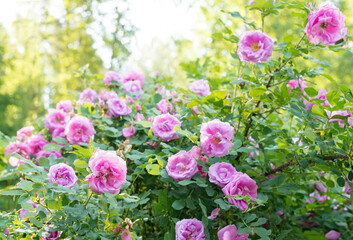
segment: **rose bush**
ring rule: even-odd
[[[331,4],[316,6],[274,1],[255,0],[248,7],[250,11],[259,11],[262,21],[259,25],[237,12],[224,12],[230,17],[244,22],[248,30],[236,36],[236,30],[225,27],[224,32],[213,36],[234,43],[233,59],[235,67],[217,77],[212,77],[210,65],[216,66],[216,62],[199,60],[182,65],[191,81],[188,87],[176,89],[170,79],[158,73],[153,78],[134,71],[124,74],[110,71],[104,75],[90,75],[86,68],[81,71],[81,79],[90,80],[90,86],[79,95],[77,101],[62,100],[42,118],[29,126],[20,129],[3,150],[2,158],[6,168],[0,175],[1,181],[12,179],[14,183],[1,191],[1,196],[10,196],[18,205],[0,214],[1,237],[11,239],[274,239],[352,239],[353,167],[352,163],[353,135],[352,120],[353,92],[343,85],[339,85],[323,70],[330,71],[330,65],[309,55],[314,51],[330,51],[335,55],[347,50],[346,43],[353,37],[348,35],[343,14]],[[265,33],[266,17],[279,11],[291,11],[300,17],[291,35],[281,36],[277,39]],[[328,78],[333,84],[335,90],[317,89],[314,84],[322,78]],[[308,68],[305,61],[314,61],[318,68]]]

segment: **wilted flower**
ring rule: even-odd
[[[217,208],[212,211],[210,216],[208,216],[208,219],[216,219],[217,218],[219,214],[220,208]]]
[[[43,240],[55,240],[59,238],[61,236],[62,232],[63,231],[57,231],[53,232],[46,232],[50,234],[48,237],[42,237]]]
[[[269,35],[258,30],[249,31],[245,32],[241,35],[239,40],[237,53],[241,61],[247,61],[254,64],[257,63],[261,63],[267,61],[271,57],[272,53],[273,45],[273,41]]]

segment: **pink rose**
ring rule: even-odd
[[[107,90],[104,90],[100,92],[99,96],[99,100],[103,101],[104,102],[110,99],[118,98],[118,96],[116,92]]]
[[[136,107],[136,111],[141,111],[142,109],[142,107],[138,104],[136,104],[135,107]]]
[[[203,240],[205,239],[204,228],[202,222],[196,219],[185,219],[178,221],[175,226],[176,236],[176,240]]]
[[[65,128],[66,124],[69,119],[69,115],[65,112],[61,110],[55,109],[50,108],[49,110],[48,108],[48,113],[49,114],[45,115],[45,127],[51,132],[58,128]]]
[[[209,181],[216,184],[221,187],[223,187],[227,185],[233,178],[237,172],[236,173],[236,169],[230,164],[225,162],[218,162],[214,164],[213,164],[209,167],[209,171],[208,173],[209,177]]]
[[[71,101],[69,100],[63,100],[59,101],[56,105],[56,109],[61,110],[68,113],[69,112],[73,109],[73,105]]]
[[[111,114],[116,117],[123,116],[130,114],[133,111],[129,107],[126,101],[118,98],[113,98],[115,99],[109,99],[107,102],[108,107]]]
[[[50,167],[48,175],[49,181],[51,183],[56,183],[60,185],[69,187],[73,187],[78,184],[77,183],[78,179],[72,167],[64,163],[59,163]]]
[[[300,87],[302,93],[306,96],[307,96],[306,92],[304,90],[307,86],[305,81],[303,77],[302,76],[298,78],[300,79],[294,79],[289,81],[287,85],[287,87],[290,87],[291,89],[295,89],[299,87]],[[291,90],[289,90],[289,93],[291,93]]]
[[[61,128],[57,128],[53,130],[52,135],[52,139],[56,138],[57,137],[65,138],[66,137],[65,132],[65,128],[63,127]]]
[[[305,29],[305,32],[308,37],[310,44],[319,44],[321,41],[325,46],[334,45],[338,41],[345,38],[347,34],[347,29],[345,25],[345,17],[340,10],[331,3],[325,3],[319,10],[315,10],[310,13],[308,17],[308,22]]]
[[[29,151],[30,155],[35,155],[42,151],[44,146],[48,144],[48,142],[43,138],[44,137],[40,134],[37,135],[33,135],[27,139],[27,144],[29,148]]]
[[[121,234],[121,239],[124,240],[132,240],[132,237],[130,232],[129,229],[124,229],[124,230]]]
[[[9,163],[12,167],[16,167],[24,163],[24,162],[21,161],[21,159],[14,157],[10,157],[9,159]]]
[[[230,182],[222,189],[223,193],[227,196],[237,195],[248,196],[253,199],[256,199],[257,195],[257,183],[246,174],[238,172],[234,177],[231,182]],[[248,203],[244,200],[237,200],[234,198],[230,197],[226,199],[228,199],[229,203],[238,207],[243,211],[245,211],[248,207]]]
[[[133,80],[135,81],[129,81],[124,83],[123,86],[124,90],[126,94],[131,94],[135,95],[134,99],[136,100],[140,99],[140,98],[143,93],[141,82],[137,80]]]
[[[326,238],[329,239],[335,240],[339,238],[341,234],[340,233],[333,230],[332,230],[327,233],[325,235]]]
[[[116,151],[110,151],[96,150],[92,156],[89,161],[89,166],[92,171],[84,180],[88,180],[88,184],[92,191],[96,193],[102,193],[109,192],[112,194],[116,194],[120,192],[120,187],[124,184],[126,180],[126,176],[127,172],[126,163],[123,159],[116,155]]]
[[[152,126],[152,131],[155,136],[159,138],[163,141],[167,141],[168,142],[175,139],[180,138],[174,129],[176,125],[181,125],[181,122],[175,117],[169,114],[161,114],[163,115],[156,116],[154,119]]]
[[[24,127],[17,131],[17,138],[19,141],[23,141],[27,139],[32,133],[34,129],[34,127],[32,126],[26,126],[28,127]]]
[[[192,108],[192,112],[196,115],[198,115],[198,108],[199,107],[195,106],[193,107]]]
[[[79,100],[80,102],[84,103],[86,102],[95,103],[96,99],[97,101],[98,96],[95,90],[91,89],[92,88],[88,88],[86,89],[82,92],[81,92]]]
[[[215,156],[220,157],[226,155],[233,145],[231,141],[234,136],[234,128],[228,123],[222,122],[217,119],[211,121],[206,123],[202,123],[201,130],[201,134],[200,138],[201,142],[202,152],[206,154],[211,157]]]
[[[158,101],[157,108],[162,114],[164,114],[168,113],[169,108],[170,109],[172,110],[173,108],[164,97],[159,103]]]
[[[139,113],[137,113],[135,117],[136,122],[137,121],[141,121],[145,120],[145,118],[143,114]]]
[[[132,138],[134,135],[136,131],[135,130],[133,126],[131,125],[129,125],[129,126],[123,129],[122,132],[124,137],[127,138]]]
[[[92,121],[87,118],[83,116],[75,116],[70,120],[66,126],[65,131],[66,137],[69,143],[72,144],[78,144],[82,142],[87,144],[90,140],[90,138],[94,136],[95,132],[95,130],[93,126]]]
[[[8,236],[9,234],[9,229],[7,227],[4,232],[4,234]]]
[[[202,156],[201,153],[200,148],[196,146],[193,146],[191,150],[188,151],[188,154],[192,156],[195,160],[201,160],[203,162],[208,162],[208,158],[206,156]],[[203,169],[205,168],[199,165],[198,166],[198,173],[205,179],[207,175],[207,172],[204,172]]]
[[[160,86],[156,92],[157,94],[164,95],[166,91],[165,88],[165,86],[161,86],[161,88]]]
[[[220,208],[217,208],[212,211],[210,216],[208,216],[208,219],[216,219],[217,218],[219,214]]]
[[[27,144],[22,142],[16,141],[11,143],[6,147],[4,151],[4,155],[9,155],[14,153],[18,153],[20,155],[24,158],[29,159],[30,151],[31,151]]]
[[[251,240],[247,237],[250,235],[246,234],[242,234],[238,235],[237,232],[237,227],[234,225],[229,225],[225,227],[218,231],[217,235],[219,240]]]
[[[187,179],[191,179],[195,174],[198,170],[198,165],[195,159],[189,154],[185,151],[182,150],[168,159],[168,162],[166,168],[168,175],[177,181],[181,181]]]
[[[201,96],[209,96],[211,94],[209,85],[207,80],[201,79],[196,81],[195,81],[190,85],[189,89],[193,92]]]
[[[268,61],[272,54],[273,45],[273,41],[269,35],[258,30],[254,30],[252,31],[248,31],[241,34],[240,39],[238,44],[238,48],[237,53],[241,61],[247,61],[254,64],[263,62]]]
[[[333,118],[334,116],[339,115],[344,117],[348,116],[347,121],[350,126],[353,126],[353,122],[352,113],[350,111],[346,110],[340,110],[331,112],[327,110],[325,110],[327,114],[330,119],[329,121],[330,123],[334,122],[338,122],[340,128],[344,128],[345,126],[344,121],[341,119],[337,118]]]
[[[125,75],[124,80],[123,78],[124,83],[131,81],[135,81],[136,80],[140,82],[140,86],[142,87],[144,83],[145,77],[143,74],[135,72],[135,71],[132,70],[126,74]]]
[[[43,240],[55,240],[59,238],[61,236],[62,232],[63,231],[57,231],[53,232],[46,232],[50,234],[48,237],[42,237]]]
[[[122,83],[123,79],[121,75],[118,73],[114,71],[109,71],[105,73],[104,78],[104,83],[107,85],[111,85],[111,81],[116,81]]]

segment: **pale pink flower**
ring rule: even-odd
[[[198,108],[199,107],[195,106],[193,107],[192,108],[192,112],[196,115],[198,115]]]
[[[17,138],[19,141],[23,141],[27,139],[32,133],[34,129],[34,127],[32,126],[26,126],[28,127],[24,127],[17,131]]]
[[[122,83],[123,81],[123,80],[122,76],[118,73],[114,71],[109,71],[105,73],[104,78],[104,83],[107,85],[111,85],[111,81],[116,81]]]
[[[196,81],[195,81],[190,85],[189,89],[193,92],[201,96],[207,96],[211,94],[209,85],[207,80],[201,79]]]
[[[136,111],[141,111],[142,109],[142,107],[138,104],[136,104],[135,107],[136,107]]]
[[[161,86],[161,88],[160,86],[156,92],[157,94],[164,95],[165,93],[165,86]]]
[[[176,236],[176,240],[203,240],[205,239],[204,228],[202,222],[196,219],[185,219],[178,221],[175,226]]]
[[[45,115],[45,121],[44,123],[46,128],[51,132],[52,132],[56,129],[61,128],[65,128],[66,124],[68,121],[70,116],[65,112],[62,110],[54,109],[50,108],[49,110],[48,108],[48,114]]]
[[[166,170],[169,176],[178,181],[181,181],[187,179],[191,179],[199,169],[197,167],[198,165],[195,159],[189,154],[185,151],[182,150],[168,159],[168,163],[166,167]]]
[[[23,209],[21,209],[20,212],[20,218],[23,219],[26,217],[25,214],[25,213],[30,211]],[[38,207],[38,204],[35,203],[31,200],[27,200],[27,204],[28,203],[32,205],[34,209]]]
[[[142,73],[140,73],[136,72],[132,70],[130,71],[129,72],[125,74],[124,79],[123,78],[124,83],[131,81],[135,81],[136,80],[140,82],[140,86],[142,87],[144,83],[145,77]]]
[[[124,137],[127,138],[132,138],[134,135],[136,131],[135,130],[133,126],[132,125],[128,125],[130,126],[123,128],[122,132]]]
[[[63,100],[59,101],[56,105],[56,109],[61,110],[68,113],[71,112],[72,108],[73,110],[73,105],[71,101],[69,100]]]
[[[353,190],[350,186],[348,182],[346,182],[346,184],[343,190],[343,192],[346,192],[344,193],[349,194],[353,192]],[[348,178],[348,174],[346,177],[347,179],[345,180],[347,180],[351,183],[353,183],[353,180],[349,180]]]
[[[219,214],[220,208],[217,208],[212,211],[210,216],[208,216],[208,219],[216,219],[217,218]]]
[[[56,156],[57,159],[63,158],[63,157],[60,151],[54,151],[48,152],[43,150],[39,152],[38,152],[36,156],[37,157],[36,162],[39,166],[39,158],[43,157],[48,158],[52,155]]]
[[[173,108],[164,97],[159,103],[158,101],[157,108],[162,114],[164,114],[168,113],[169,108],[171,111]]]
[[[129,229],[124,229],[124,230],[121,234],[121,240],[132,240],[132,237],[130,232]]]
[[[97,100],[98,96],[97,92],[94,90],[90,88],[85,89],[82,93],[81,91],[79,101],[83,103],[88,102],[93,103]]]
[[[209,171],[208,173],[209,177],[209,181],[216,184],[221,187],[223,187],[227,185],[233,178],[237,172],[236,173],[236,169],[229,163],[223,162],[218,162],[214,164],[213,164],[209,167]]]
[[[119,193],[122,186],[126,181],[126,176],[127,172],[126,163],[121,157],[117,156],[115,151],[110,151],[96,150],[92,156],[89,161],[89,166],[92,171],[84,180],[88,180],[88,184],[92,191],[96,193],[101,193],[110,192],[111,194],[115,194]]]
[[[338,122],[340,128],[344,128],[345,126],[344,121],[342,119],[336,118],[334,117],[338,115],[344,117],[348,117],[347,120],[348,124],[351,126],[353,126],[353,120],[352,113],[350,111],[346,110],[340,110],[331,112],[327,110],[325,110],[327,114],[330,119],[329,121],[330,123],[334,122]]]
[[[205,156],[203,156],[202,157],[200,148],[197,146],[193,146],[188,152],[188,154],[194,158],[196,160],[201,160],[203,162],[208,162],[208,158]],[[204,169],[205,168],[200,165],[198,165],[198,172],[205,180],[208,173],[203,171]]]
[[[31,154],[31,151],[27,144],[28,143],[19,142],[21,141],[16,141],[11,143],[6,147],[4,151],[4,155],[9,155],[14,153],[18,153],[20,155],[24,158],[29,159],[29,155]]]
[[[257,183],[246,174],[238,172],[235,175],[231,182],[230,182],[222,189],[223,193],[227,196],[237,195],[248,196],[253,199],[256,199],[257,195]],[[230,197],[226,199],[228,199],[229,203],[238,207],[243,211],[245,211],[248,207],[248,203],[244,200],[238,200],[234,198]]]
[[[132,112],[132,109],[130,108],[125,100],[117,98],[113,98],[115,99],[109,99],[107,102],[108,107],[111,114],[116,117],[128,115]]]
[[[136,80],[132,81],[124,82],[123,87],[126,94],[130,94],[136,100],[140,99],[142,94],[143,94],[142,86],[140,81]]]
[[[24,162],[21,161],[21,159],[11,156],[9,159],[9,163],[12,167],[16,167],[24,163]]]
[[[143,114],[141,113],[137,113],[135,117],[136,122],[137,121],[141,121],[145,120],[145,118]]]
[[[341,235],[339,232],[332,230],[330,231],[329,232],[325,234],[325,237],[328,239],[334,240],[338,239]]]
[[[48,176],[50,184],[51,183],[56,183],[60,185],[69,187],[73,187],[78,184],[77,183],[78,179],[72,167],[64,163],[57,163],[59,164],[52,165],[49,170]]]
[[[48,144],[48,143],[41,134],[37,134],[39,135],[33,135],[26,140],[28,141],[26,141],[29,148],[29,151],[30,155],[35,155],[41,151],[43,150],[44,146]]]
[[[345,17],[340,10],[331,3],[325,3],[319,10],[315,10],[310,13],[308,17],[308,22],[305,29],[305,32],[311,44],[319,44],[321,41],[325,46],[334,45],[338,41],[345,38],[347,34],[347,29],[345,25]]]
[[[99,100],[103,101],[104,102],[110,99],[118,98],[118,96],[116,92],[107,90],[104,90],[100,92],[99,96]]]
[[[202,153],[204,153],[211,157],[215,156],[220,157],[226,155],[233,145],[231,141],[234,136],[234,129],[229,123],[223,122],[217,119],[211,121],[206,123],[202,123],[200,140],[201,140]]]
[[[269,35],[258,30],[254,30],[252,31],[248,31],[241,34],[240,39],[238,44],[238,48],[237,53],[241,61],[246,61],[254,64],[268,61],[272,54],[273,45],[273,41]]]
[[[88,143],[95,133],[95,130],[92,121],[87,118],[83,116],[75,116],[70,120],[66,126],[65,130],[65,134],[68,141],[71,144]]]
[[[152,127],[152,131],[155,136],[159,138],[163,141],[167,141],[168,142],[175,139],[179,138],[179,136],[178,135],[174,129],[176,125],[181,125],[181,122],[175,117],[169,114],[161,114],[163,115],[156,116],[153,121]]]
[[[251,240],[247,237],[250,235],[246,234],[242,234],[238,235],[237,231],[237,227],[234,225],[229,225],[225,227],[218,231],[217,235],[219,240]]]

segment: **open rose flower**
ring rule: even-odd
[[[17,131],[17,138],[19,141],[23,141],[27,139],[32,133],[34,129],[34,127],[32,126],[26,126],[28,127],[24,127]]]
[[[27,144],[28,143],[20,142],[21,141],[16,141],[11,143],[6,147],[4,151],[4,155],[9,155],[14,153],[18,153],[20,155],[24,158],[29,159],[29,155],[31,154],[31,151]]]
[[[248,196],[253,199],[256,199],[257,195],[257,183],[246,174],[238,172],[237,172],[231,182],[230,182],[222,189],[223,193],[227,196],[238,195],[244,196]],[[237,200],[234,198],[230,197],[226,199],[228,199],[229,203],[238,207],[243,211],[245,211],[248,207],[248,203],[244,200]]]
[[[209,174],[209,181],[216,184],[221,187],[223,187],[227,185],[233,178],[237,172],[236,173],[236,169],[230,164],[225,162],[218,162],[214,164],[213,164],[210,166],[208,174]]]
[[[104,102],[110,99],[118,98],[118,96],[116,92],[107,90],[104,90],[100,92],[99,96],[99,100],[102,102]]]
[[[178,221],[175,226],[176,236],[176,240],[201,240],[205,239],[204,228],[202,222],[196,219],[185,219]]]
[[[48,143],[41,134],[37,134],[39,135],[33,135],[27,139],[27,144],[29,148],[29,151],[30,155],[38,155],[36,154],[43,150],[44,146],[48,144]]]
[[[87,118],[83,116],[75,116],[70,120],[66,126],[65,130],[65,134],[68,141],[71,144],[87,143],[91,140],[89,139],[94,136],[95,132],[95,130],[93,126],[92,121]]]
[[[332,230],[327,233],[325,235],[326,238],[331,240],[335,240],[339,238],[341,234],[339,232]]]
[[[125,75],[123,79],[124,84],[125,83],[130,81],[134,81],[136,80],[140,82],[140,86],[142,87],[144,83],[145,77],[142,73],[139,73],[135,71],[132,70],[125,74]]]
[[[189,89],[197,94],[201,96],[207,96],[211,94],[209,85],[207,80],[201,79],[196,81],[195,81],[190,85]]]
[[[119,193],[122,186],[126,181],[126,176],[127,172],[126,163],[123,159],[116,155],[116,151],[110,151],[96,150],[92,156],[89,161],[89,166],[92,171],[84,180],[88,180],[88,184],[92,191],[96,193],[102,193],[109,192],[113,194]]]
[[[217,235],[219,240],[251,240],[247,237],[250,235],[246,234],[242,234],[238,235],[237,231],[237,227],[234,225],[229,225],[225,227],[218,231]]]
[[[141,97],[141,96],[143,93],[141,82],[137,80],[133,80],[135,81],[129,81],[124,83],[123,86],[124,90],[126,94],[131,94],[135,96],[134,98],[135,100],[139,100]]]
[[[249,31],[245,32],[241,35],[239,40],[237,53],[241,61],[246,61],[254,64],[263,62],[268,61],[272,54],[273,46],[273,41],[269,35],[265,33],[258,30]]]
[[[111,114],[116,117],[123,116],[130,114],[132,111],[132,109],[130,108],[125,100],[117,98],[113,98],[115,99],[109,99],[107,102],[108,107]]]
[[[65,112],[61,110],[55,109],[50,108],[49,110],[48,108],[48,113],[49,114],[45,115],[45,127],[51,132],[58,128],[65,128],[66,124],[69,119],[69,115]]]
[[[163,114],[154,118],[152,126],[152,131],[155,136],[159,138],[163,141],[170,141],[179,138],[179,137],[175,130],[174,129],[176,125],[181,125],[181,122],[175,117],[169,114]]]
[[[308,22],[305,29],[305,32],[311,44],[319,44],[321,41],[325,46],[334,45],[338,41],[345,38],[347,34],[347,29],[345,25],[345,17],[341,11],[331,3],[325,3],[319,10],[315,10],[311,12],[308,16]]]
[[[220,157],[226,155],[230,149],[234,145],[231,141],[234,136],[234,128],[228,123],[222,122],[217,119],[211,121],[206,123],[202,123],[201,130],[201,134],[200,138],[201,142],[202,152],[206,154],[211,157],[215,156],[216,157]]]
[[[168,159],[168,163],[166,167],[166,170],[169,176],[178,181],[181,181],[187,179],[191,179],[195,174],[198,170],[198,165],[195,159],[190,154],[185,151],[181,151],[176,154],[172,156]]]
[[[172,110],[173,108],[164,97],[160,102],[157,103],[157,109],[163,114],[164,114],[168,113],[168,110]]]
[[[123,79],[121,75],[118,73],[114,71],[109,71],[105,73],[104,78],[104,83],[107,85],[111,85],[111,81],[116,81],[122,83]]]
[[[127,138],[132,138],[134,135],[136,131],[135,130],[133,126],[131,125],[127,126],[129,127],[123,128],[122,132],[124,137]]]
[[[80,102],[84,103],[86,102],[95,103],[96,99],[97,101],[98,96],[97,92],[94,90],[90,88],[85,89],[83,92],[81,92],[79,100]]]
[[[74,187],[77,183],[78,179],[72,167],[64,163],[57,163],[59,164],[52,165],[49,170],[48,176],[50,184],[51,183],[56,183],[60,185],[70,187]]]
[[[69,100],[63,100],[59,101],[56,105],[56,109],[61,110],[68,113],[71,112],[72,108],[73,110],[73,105],[71,101]]]

